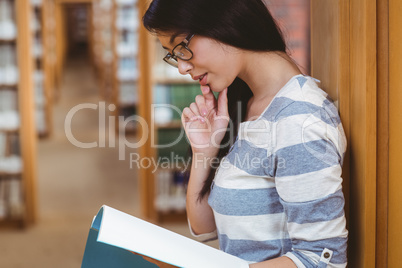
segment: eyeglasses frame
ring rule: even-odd
[[[188,34],[182,42],[178,44],[172,49],[172,53],[170,52],[168,52],[166,56],[162,59],[168,64],[177,68],[178,66],[179,65],[175,65],[168,61],[171,59],[175,60],[178,64],[178,59],[185,61],[188,61],[192,59],[193,57],[193,53],[189,47],[188,48],[189,43],[194,36],[196,34]],[[186,50],[190,52],[191,56],[189,59],[184,59],[179,56],[175,55],[174,56],[174,51],[178,46],[183,46]]]

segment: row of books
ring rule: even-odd
[[[129,83],[121,82],[119,86],[119,104],[124,106],[127,105],[136,105],[138,102],[138,87],[137,83]]]
[[[133,5],[122,5],[118,7],[116,17],[117,18],[115,22],[116,23],[116,27],[121,30],[124,29],[132,30],[133,31],[137,31],[137,30],[139,26],[139,19],[138,21],[139,16],[138,9]]]
[[[134,57],[124,57],[119,59],[118,69],[117,72],[117,76],[120,81],[133,81],[137,80],[139,75],[137,67],[137,59]]]
[[[163,169],[159,169],[156,175],[156,191],[155,205],[156,209],[160,212],[167,212],[174,211],[181,212],[185,210],[186,206],[186,190],[188,182],[188,173],[177,170]]]
[[[18,131],[20,127],[20,118],[18,110],[18,104],[17,91],[13,89],[0,89],[0,132]],[[44,133],[47,129],[45,109],[45,101],[43,92],[39,90],[43,91],[43,87],[40,84],[39,87],[36,87],[36,94],[35,99],[36,103],[35,112],[35,116],[37,131],[40,133]],[[0,155],[1,158],[1,152]]]
[[[137,0],[115,0],[118,5],[135,5],[137,2]]]
[[[35,120],[37,133],[42,134],[47,133],[46,112],[46,108],[47,102],[45,92],[44,83],[45,75],[43,69],[43,62],[42,58],[43,54],[43,44],[42,35],[41,31],[42,27],[41,23],[42,19],[42,11],[41,4],[39,1],[38,4],[34,6],[33,12],[33,16],[32,16],[38,25],[33,33],[34,42],[33,51],[33,56],[35,60],[35,70],[33,76],[34,85],[33,88],[34,92],[35,108]]]
[[[23,214],[24,207],[23,202],[23,197],[21,191],[21,180],[19,176],[9,178],[9,177],[0,176],[0,220],[7,219],[20,218]]]
[[[31,29],[34,33],[39,32],[40,32],[42,28],[40,16],[40,9],[41,5],[39,3],[37,6],[36,4],[32,10],[31,23]]]
[[[7,0],[0,0],[0,40],[15,40],[17,35],[17,27],[16,27],[14,11],[15,7],[14,5],[15,1]],[[40,21],[35,14],[31,18],[31,29],[35,32],[41,29]],[[32,7],[38,7],[42,4],[41,0],[31,0]],[[33,10],[34,13],[36,12]]]
[[[14,86],[18,84],[19,74],[16,61],[16,49],[14,45],[8,44],[1,44],[0,47],[0,85],[7,86]],[[37,58],[42,55],[42,45],[38,39],[35,43],[34,41],[33,51],[34,57]]]
[[[200,90],[200,86],[197,84],[156,84],[153,91],[153,96],[154,102],[156,106],[154,111],[156,123],[165,124],[176,120],[180,120],[182,112],[184,108],[189,106],[194,101],[196,96],[202,94]]]
[[[43,45],[42,40],[40,35],[35,35],[34,39],[33,40],[32,53],[34,57],[35,58],[39,58],[43,56]]]
[[[0,40],[13,40],[16,38],[17,34],[17,30],[14,18],[14,1],[6,0],[0,0]]]
[[[177,212],[181,212],[185,211],[186,205],[186,192],[189,176],[187,168],[190,163],[189,152],[190,145],[187,139],[183,128],[179,127],[171,127],[165,128],[161,127],[157,129],[157,153],[160,165],[156,175],[156,189],[155,206],[156,210],[162,213]],[[192,103],[197,95],[201,94],[200,86],[195,83],[165,83],[155,84],[153,91],[153,97],[155,106],[154,111],[154,121],[158,124],[164,124],[180,120],[183,109]],[[158,68],[172,71],[164,71],[164,78],[173,79],[184,79],[177,76],[177,69],[162,62]],[[175,74],[166,77],[168,73]],[[165,51],[159,55],[164,55]],[[160,73],[155,75],[160,77]]]
[[[0,158],[0,174],[20,174],[22,171],[23,166],[22,161],[20,156],[16,155],[12,155],[8,156]]]
[[[117,44],[116,48],[118,56],[123,57],[137,56],[138,52],[138,33],[133,31],[125,30],[123,30],[119,32],[117,40]]]
[[[19,156],[20,154],[20,148],[19,135],[18,133],[4,132],[0,131],[0,159],[4,159],[9,157],[12,156]],[[18,168],[17,168],[13,170],[18,170]],[[16,166],[18,167],[18,163]]]
[[[18,102],[17,91],[13,89],[1,89],[0,92],[0,131],[12,131],[18,129],[20,125],[18,110]]]
[[[139,20],[139,15],[137,5],[136,7],[137,1],[126,0],[122,1],[116,1],[117,5],[115,12],[115,22],[116,30],[114,38],[114,42],[116,42],[116,50],[118,65],[117,76],[119,80],[119,83],[116,89],[119,94],[119,103],[116,104],[119,106],[119,113],[126,118],[136,114],[137,112],[136,106],[138,101],[138,83],[137,83],[139,75],[137,55],[139,42],[138,36]],[[136,130],[135,122],[131,121],[129,126],[125,126],[126,130]]]
[[[14,46],[10,44],[0,44],[0,85],[11,86],[13,86],[17,84],[19,75],[17,67],[16,58],[16,51],[15,46]]]
[[[20,125],[19,115],[16,109],[16,92],[13,90],[0,90],[0,174],[18,174],[22,172],[22,163],[20,155],[20,147],[19,136],[18,132],[13,131],[18,129]]]

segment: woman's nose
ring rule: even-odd
[[[179,72],[180,74],[185,75],[189,73],[190,73],[191,69],[192,69],[192,65],[189,61],[185,61],[178,59],[178,66]]]

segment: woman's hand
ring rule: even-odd
[[[203,94],[196,97],[195,102],[183,110],[182,118],[182,122],[188,138],[192,147],[193,153],[204,153],[205,156],[212,157],[216,156],[223,138],[226,132],[229,121],[228,107],[227,92],[227,88],[222,91],[217,100],[208,86],[200,86]]]

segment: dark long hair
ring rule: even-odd
[[[228,45],[238,48],[251,51],[271,51],[286,52],[286,45],[280,29],[262,0],[153,0],[143,18],[143,24],[148,31],[155,33],[189,34],[190,33],[211,38]],[[228,129],[221,143],[228,146],[221,146],[217,157],[220,159],[227,154],[230,147],[237,136],[239,124],[243,121],[246,115],[248,101],[253,95],[247,84],[237,77],[228,88],[228,108],[233,130]],[[216,169],[212,168],[199,195],[199,201],[208,194],[215,174]]]

